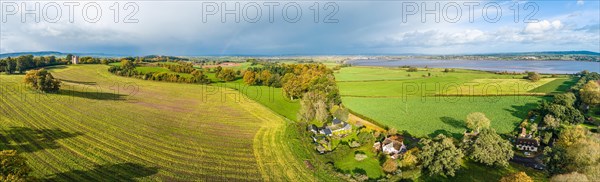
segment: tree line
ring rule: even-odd
[[[241,73],[239,70],[235,71],[233,69],[229,68],[223,68],[220,66],[219,66],[214,69],[214,72],[217,78],[224,81],[232,81],[237,79],[240,77]]]
[[[193,64],[191,63],[179,61],[177,62],[174,63],[176,64],[158,63],[157,66],[166,68],[174,72],[183,73],[191,73],[196,70],[193,66]]]
[[[0,59],[0,72],[5,72],[9,74],[18,73],[26,73],[24,72],[31,69],[35,69],[48,66],[66,64],[70,61],[63,58],[57,58],[54,56],[50,56],[42,57],[44,56],[35,57],[32,55],[23,55],[15,58],[8,57],[4,59]]]
[[[563,94],[555,95],[551,102],[544,102],[540,107],[540,112],[545,115],[543,119],[543,125],[551,131],[546,133],[548,138],[553,138],[558,142],[555,142],[553,147],[546,147],[544,150],[544,161],[547,171],[554,176],[552,179],[560,181],[595,181],[600,180],[600,139],[600,134],[590,132],[587,128],[582,127],[580,124],[586,122],[592,125],[598,126],[598,123],[590,122],[591,118],[587,118],[584,116],[592,107],[599,107],[600,101],[600,87],[597,82],[600,78],[600,74],[593,72],[584,71],[579,74],[580,78],[576,84],[572,86],[569,92]]]
[[[244,73],[243,79],[246,84],[251,85],[258,85],[274,87],[281,87],[285,95],[292,100],[297,99],[301,99],[301,108],[298,114],[301,121],[308,122],[314,120],[324,122],[328,120],[332,117],[329,111],[333,106],[341,104],[339,92],[332,69],[327,68],[324,64],[317,63],[303,64],[282,64],[265,62],[261,62],[262,67],[252,67],[247,69]]]
[[[132,77],[146,80],[161,81],[171,82],[186,83],[197,83],[206,84],[211,83],[210,79],[205,75],[203,71],[196,69],[190,73],[193,77],[185,77],[178,74],[162,72],[149,72],[145,73],[136,70],[136,64],[130,60],[126,59],[122,59],[120,66],[112,66],[107,70],[114,74],[121,76]]]

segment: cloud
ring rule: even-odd
[[[575,4],[580,5],[584,5],[585,1],[584,3],[584,0],[577,0],[577,3]]]
[[[547,20],[543,20],[535,23],[528,23],[524,30],[525,33],[542,33],[546,31],[557,30],[561,28],[562,26],[561,21],[559,20],[555,20],[551,22]]]
[[[489,40],[489,36],[482,31],[477,29],[469,29],[456,32],[445,32],[438,30],[423,30],[404,32],[400,33],[378,40],[381,43],[389,45],[415,46],[419,47],[446,46],[468,44],[480,43]]]
[[[598,10],[570,11],[541,16],[543,10],[552,9],[547,7],[540,10],[539,22],[526,24],[514,23],[512,16],[506,14],[502,21],[495,23],[485,22],[480,15],[480,9],[475,10],[475,23],[468,22],[467,12],[462,13],[463,17],[460,22],[455,23],[427,21],[422,23],[420,14],[408,16],[408,21],[403,21],[401,10],[402,1],[384,1],[380,2],[356,1],[336,2],[340,11],[333,17],[339,19],[339,23],[322,23],[325,17],[331,9],[325,12],[321,10],[318,24],[314,22],[314,12],[309,9],[311,2],[299,2],[304,9],[301,21],[293,24],[283,21],[280,9],[276,9],[275,23],[267,22],[268,10],[263,6],[262,22],[250,23],[243,21],[222,23],[218,14],[208,18],[208,22],[202,22],[201,1],[144,1],[138,2],[140,10],[136,17],[141,22],[132,24],[114,23],[110,11],[106,10],[103,19],[97,23],[86,23],[78,13],[75,17],[75,23],[68,22],[66,18],[57,23],[20,23],[20,16],[10,16],[9,23],[2,23],[0,27],[0,52],[55,50],[65,52],[98,52],[137,55],[150,54],[195,55],[257,54],[332,54],[395,53],[409,52],[426,53],[431,50],[439,50],[439,53],[490,51],[498,52],[523,49],[541,45],[550,50],[574,49],[597,50],[599,41],[598,28]],[[107,8],[111,6],[110,2],[100,2],[101,6]],[[286,3],[281,1],[280,8]]]

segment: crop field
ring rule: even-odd
[[[295,159],[294,139],[285,140],[291,122],[248,98],[243,103],[235,102],[236,93],[243,98],[247,97],[233,90],[220,90],[212,86],[156,82],[115,76],[107,72],[108,66],[98,65],[58,66],[52,70],[53,75],[64,81],[60,93],[46,95],[31,91],[21,83],[23,75],[0,75],[1,96],[0,149],[16,149],[27,159],[35,177],[53,181],[127,181],[131,180],[152,181],[187,181],[192,180],[221,181],[241,180],[254,181],[292,181],[316,179],[314,173],[307,168],[302,160],[310,160],[310,156]]]
[[[465,70],[457,70],[453,72],[445,73],[440,69],[420,70],[416,72],[410,72],[397,68],[350,67],[341,69],[336,76],[344,104],[353,111],[375,121],[380,124],[401,130],[405,130],[414,135],[419,136],[435,135],[441,133],[458,137],[464,132],[466,128],[464,121],[468,114],[474,112],[483,112],[492,121],[491,126],[502,134],[512,131],[524,118],[528,111],[536,107],[540,101],[548,97],[534,95],[560,91],[558,87],[564,84],[568,84],[569,79],[563,77],[557,78],[544,78],[538,82],[532,83],[522,78],[522,75],[500,75],[486,72]],[[445,90],[440,85],[454,83],[460,86]],[[514,85],[528,85],[507,93],[503,90],[510,90]],[[426,75],[431,72],[431,77],[408,77],[407,74],[418,75]],[[531,91],[541,87],[547,87],[542,90]],[[457,88],[463,88],[462,92],[456,92]],[[490,84],[496,86],[480,86]],[[463,95],[456,96],[452,94]]]
[[[249,86],[244,83],[241,79],[232,82],[222,83],[213,84],[216,86],[225,87],[233,89],[238,91],[245,95],[249,98],[257,102],[279,114],[285,117],[295,121],[297,118],[297,113],[300,109],[300,103],[298,99],[294,100],[287,98],[283,92],[282,88],[269,87],[265,86]]]

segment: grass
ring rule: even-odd
[[[522,120],[529,110],[535,108],[538,101],[544,98],[531,96],[506,96],[504,97],[437,97],[437,101],[432,97],[428,97],[423,100],[419,98],[409,98],[405,101],[400,98],[375,98],[343,97],[343,103],[350,109],[374,120],[381,124],[398,129],[400,131],[405,130],[414,135],[421,137],[429,135],[436,135],[441,133],[459,137],[466,129],[464,122],[467,115],[472,112],[483,112],[492,121],[490,125],[500,133],[506,133],[512,131]]]
[[[430,69],[426,71],[421,69],[417,72],[408,72],[404,69],[397,68],[350,67],[341,69],[336,76],[344,104],[353,111],[380,124],[401,130],[405,130],[412,134],[420,137],[436,135],[442,133],[456,137],[460,137],[466,128],[464,121],[467,115],[472,112],[483,112],[492,122],[492,127],[502,134],[512,131],[523,119],[529,110],[537,107],[538,102],[546,97],[532,96],[530,91],[544,86],[544,90],[557,89],[562,85],[570,83],[564,78],[544,78],[540,81],[533,83],[523,79],[521,75],[500,75],[487,72],[458,69],[454,72],[444,73],[442,69]],[[427,75],[431,72],[431,77],[423,77],[419,75]],[[499,94],[505,94],[514,96],[499,96]],[[456,84],[459,87],[445,86]],[[457,96],[455,95],[473,95],[471,96]],[[555,86],[545,86],[551,83]],[[411,78],[406,74],[412,74]]]
[[[547,93],[562,93],[568,91],[578,80],[579,79],[574,77],[572,78],[563,78],[557,79],[546,84],[531,90],[528,92]]]
[[[233,89],[238,91],[245,95],[249,98],[263,105],[277,113],[291,120],[296,121],[297,119],[297,113],[300,109],[300,105],[299,100],[291,100],[284,95],[282,88],[278,88],[263,86],[248,86],[240,79],[232,82],[222,83],[213,84],[216,86],[225,87]]]
[[[0,148],[17,150],[26,157],[35,177],[53,181],[93,181],[97,180],[118,181],[186,181],[195,180],[218,181],[262,181],[272,179],[279,179],[292,181],[318,179],[297,156],[293,140],[286,140],[290,126],[288,121],[261,105],[248,99],[242,104],[233,101],[234,96],[208,92],[216,87],[200,85],[155,82],[115,76],[107,72],[108,65],[77,65],[61,69],[52,70],[54,76],[65,81],[60,93],[44,95],[31,91],[20,83],[24,75],[0,75],[0,83],[2,90],[0,106],[2,114],[0,125]]]
[[[437,69],[421,70],[417,72],[408,72],[404,69],[381,68],[365,67],[351,67],[342,69],[336,75],[336,79],[342,95],[351,96],[382,97],[419,96],[442,95],[503,95],[526,94],[531,90],[553,81],[557,78],[544,78],[536,82],[531,82],[525,79],[522,79],[523,75],[500,75],[481,71],[463,70],[457,70],[454,72],[444,73],[442,69]]]
[[[190,78],[194,77],[190,74],[186,73],[181,73],[175,72],[163,67],[152,67],[138,66],[140,67],[136,67],[135,70],[145,74],[146,73],[151,73],[149,72],[156,73],[163,73],[161,72],[172,74],[176,74],[181,76],[182,77],[186,78]]]

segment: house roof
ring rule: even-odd
[[[344,122],[343,127],[340,129],[347,130],[351,129],[351,126],[347,123]]]
[[[336,118],[334,118],[332,122],[334,125],[341,124],[342,122],[342,121]]]
[[[328,128],[324,128],[323,130],[324,134],[328,135],[332,134],[332,130]]]
[[[537,146],[535,147],[539,146],[539,144],[538,140],[529,138],[518,138],[516,142],[518,145],[522,145]]]
[[[313,124],[308,126],[308,130],[314,131],[312,130],[317,131],[318,129],[319,128],[315,125]]]

